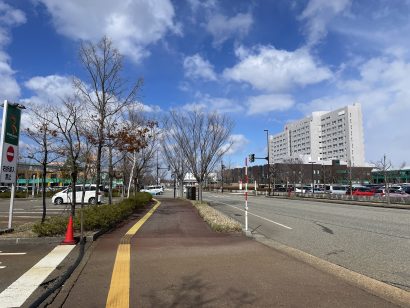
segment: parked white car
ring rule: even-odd
[[[153,195],[160,195],[164,193],[164,190],[162,186],[158,185],[153,185],[149,186],[145,186],[144,189],[141,190],[141,192],[147,192]]]
[[[72,189],[73,188],[69,187],[53,195],[52,199],[52,203],[57,204],[71,203],[73,196]],[[95,196],[96,184],[86,184],[84,193],[84,203],[95,204]],[[83,192],[83,185],[76,185],[76,202],[81,204]],[[98,203],[103,203],[104,193],[101,185],[98,195]]]

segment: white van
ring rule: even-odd
[[[71,187],[69,187],[53,195],[52,199],[52,203],[56,204],[71,203],[72,197],[72,191]],[[96,184],[86,184],[85,186],[84,203],[95,204],[95,196]],[[83,185],[76,185],[76,202],[81,204],[82,199],[83,189]],[[98,203],[103,203],[103,187],[101,184],[98,196]]]
[[[326,185],[326,189],[325,192],[333,194],[346,194],[348,189],[348,185],[339,185],[335,184],[337,185]]]

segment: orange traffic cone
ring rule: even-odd
[[[70,215],[68,224],[65,238],[63,242],[60,244],[67,245],[75,245],[76,243],[75,239],[74,241],[73,226],[73,222],[72,215]]]

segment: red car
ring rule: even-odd
[[[374,196],[375,194],[375,190],[370,189],[366,187],[357,187],[352,189],[352,195],[355,196]],[[348,195],[350,195],[350,190],[349,190],[345,193]]]

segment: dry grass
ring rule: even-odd
[[[204,220],[204,221],[208,223],[212,229],[212,230],[220,232],[236,232],[241,231],[241,224],[237,222],[237,221],[233,219],[228,217],[220,212],[211,207],[206,203],[201,203],[198,201],[192,201],[193,205],[198,210],[199,214]]]
[[[37,237],[37,233],[36,235],[32,230],[32,228],[34,224],[34,222],[29,222],[15,227],[13,232],[9,233],[2,234],[0,237],[0,239],[3,238],[24,238]]]

